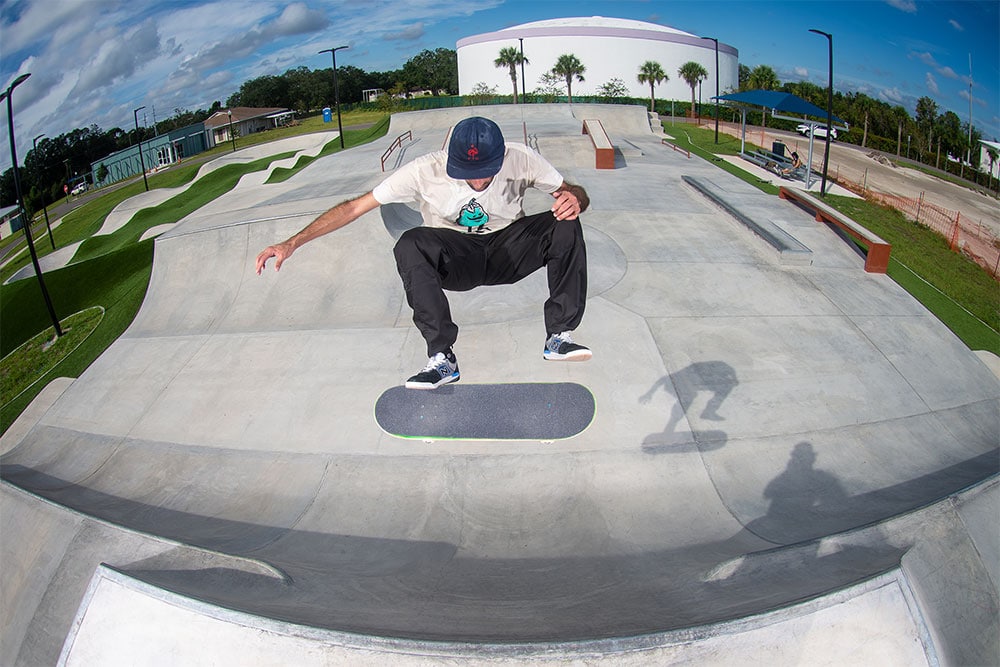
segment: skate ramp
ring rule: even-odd
[[[406,159],[439,148],[458,111],[401,114],[385,140],[318,160],[285,183],[235,191],[193,214],[158,239],[150,289],[133,326],[88,370],[68,386],[17,443],[4,443],[4,518],[4,560],[19,563],[10,606],[19,610],[2,643],[12,663],[58,655],[99,563],[152,588],[261,619],[382,639],[468,646],[583,642],[675,633],[752,618],[900,572],[909,592],[906,558],[936,538],[909,517],[996,476],[1000,384],[984,363],[889,278],[864,273],[862,259],[835,234],[786,201],[774,199],[770,220],[812,250],[812,265],[783,266],[776,253],[681,180],[691,174],[755,202],[753,189],[708,164],[672,151],[647,130],[627,137],[644,150],[620,169],[599,172],[564,147],[578,137],[580,113],[607,112],[574,105],[574,111],[501,108],[461,109],[501,119],[522,112],[541,152],[591,195],[592,207],[582,218],[590,252],[591,292],[578,338],[596,352],[586,365],[542,361],[544,278],[450,295],[464,382],[577,382],[596,396],[596,419],[581,436],[554,443],[404,441],[382,433],[372,416],[375,399],[422,366],[427,357],[402,295],[391,254],[394,238],[413,218],[403,209],[385,207],[301,249],[277,274],[254,275],[253,260],[260,248],[289,236],[334,203],[364,193],[381,179],[380,157],[403,124],[415,133]],[[963,624],[936,623],[908,606],[917,642],[925,631],[928,650],[990,651],[965,639],[995,625],[996,578],[983,603],[963,611]],[[20,544],[44,544],[42,568]],[[46,530],[31,519],[45,508]],[[941,537],[944,551],[959,538]]]

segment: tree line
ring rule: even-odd
[[[928,97],[918,99],[915,118],[901,105],[888,103],[858,92],[834,92],[832,112],[849,123],[852,131],[839,135],[838,140],[905,157],[961,174],[966,168],[948,160],[948,155],[978,163],[980,131],[973,126],[971,130],[953,111],[940,112],[936,103]],[[218,100],[210,108],[191,111],[176,108],[173,115],[149,127],[103,130],[95,125],[51,138],[44,138],[26,152],[21,177],[29,213],[62,197],[64,185],[88,172],[91,163],[147,138],[201,121],[224,107]],[[441,48],[421,51],[397,70],[368,72],[352,65],[337,66],[337,82],[341,104],[350,105],[363,102],[363,90],[380,89],[391,93],[380,98],[386,111],[392,110],[395,100],[413,91],[429,90],[436,95],[455,95],[458,91],[457,53],[452,49]],[[308,115],[334,103],[333,67],[314,70],[301,66],[279,75],[267,75],[247,80],[226,101],[226,106],[283,107]],[[739,65],[739,90],[777,90],[792,93],[826,109],[827,89],[807,81],[781,83],[772,67]],[[573,82],[583,82],[586,66],[575,54],[564,54],[543,74],[531,96],[536,101],[554,101],[564,95],[572,102]],[[638,70],[637,81],[650,85],[650,108],[666,114],[668,101],[655,99],[655,86],[671,78],[659,63],[647,60]],[[529,62],[516,48],[504,47],[493,64],[509,71],[515,104],[518,98],[518,67]],[[695,109],[695,87],[709,75],[701,64],[691,61],[679,66],[677,73],[691,88],[690,109]],[[615,78],[598,86],[598,97],[609,100],[626,99],[629,91],[622,80]],[[0,174],[0,202],[5,206],[15,203],[12,169]],[[767,118],[766,110],[750,111],[747,122],[792,130],[794,123]],[[498,91],[478,83],[468,97],[473,103],[494,99]],[[705,104],[704,113],[714,113],[714,104]]]

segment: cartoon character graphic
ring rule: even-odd
[[[472,198],[461,210],[456,220],[456,223],[467,228],[467,232],[481,233],[487,229],[485,226],[489,220],[489,216],[475,198]]]

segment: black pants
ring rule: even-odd
[[[428,356],[447,350],[457,341],[458,326],[452,321],[449,304],[443,290],[464,291],[483,285],[513,284],[545,265],[547,269],[549,294],[543,308],[547,335],[576,329],[583,317],[587,291],[586,248],[579,219],[557,221],[551,211],[523,218],[495,233],[477,234],[430,227],[414,227],[403,234],[394,249],[397,266],[415,323],[427,343]]]

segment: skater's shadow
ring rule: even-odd
[[[727,363],[720,361],[695,362],[681,370],[661,378],[638,400],[642,403],[649,403],[658,389],[662,389],[669,394],[674,390],[677,396],[663,431],[649,435],[642,442],[643,451],[652,454],[690,451],[696,448],[704,450],[718,449],[725,445],[727,438],[726,432],[720,430],[701,428],[701,421],[718,422],[726,420],[718,411],[728,396],[739,383],[735,370]],[[692,426],[694,441],[682,440],[682,434],[675,433],[677,428],[700,392],[709,392],[708,400],[700,414],[698,423]]]

